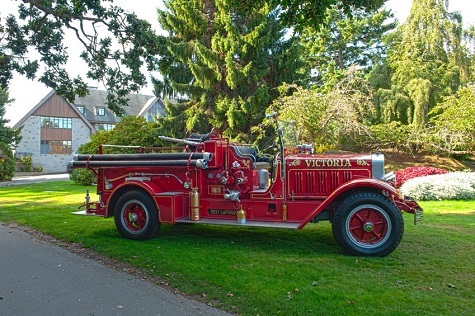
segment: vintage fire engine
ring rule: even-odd
[[[78,155],[68,164],[72,168],[87,168],[97,176],[97,194],[100,200],[92,203],[87,193],[84,214],[114,217],[117,229],[123,237],[142,241],[156,236],[161,224],[193,223],[300,229],[310,222],[331,220],[334,237],[344,252],[352,255],[385,256],[392,252],[398,245],[403,236],[404,224],[401,210],[414,215],[414,224],[423,221],[423,211],[415,201],[408,197],[401,196],[391,183],[392,174],[384,175],[384,156],[379,153],[365,155],[345,154],[313,154],[311,145],[290,146],[288,141],[296,139],[286,126],[273,114],[277,128],[273,145],[278,148],[273,155],[263,156],[253,147],[236,144],[214,131],[208,134],[192,134],[182,139],[160,136],[161,140],[183,144],[179,152],[146,153],[143,147],[136,154],[104,154],[100,146],[98,155]]]

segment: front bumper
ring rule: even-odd
[[[395,203],[399,209],[408,213],[410,213],[414,215],[414,225],[417,225],[418,223],[422,223],[424,218],[424,213],[422,209],[415,200],[405,195],[403,200],[395,201]]]

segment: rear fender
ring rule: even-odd
[[[152,182],[132,180],[133,181],[128,181],[123,183],[115,188],[112,193],[107,204],[106,212],[105,213],[105,217],[109,217],[114,216],[114,212],[115,206],[118,200],[122,195],[125,192],[129,191],[133,189],[139,188],[148,194],[152,197],[157,194],[163,192],[156,184]],[[154,198],[153,200],[157,209],[159,208]]]
[[[343,199],[350,194],[356,191],[363,191],[376,192],[381,194],[385,196],[395,203],[398,207],[401,205],[397,203],[402,200],[399,193],[394,187],[387,183],[383,181],[375,179],[355,179],[357,180],[352,180],[345,183],[332,192],[332,194],[327,197],[320,205],[305,218],[299,226],[298,229],[302,228],[316,216],[328,207],[333,202],[338,199],[342,200]]]

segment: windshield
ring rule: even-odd
[[[282,129],[283,135],[282,133],[283,143],[284,147],[297,147],[298,142],[297,141],[297,133],[295,121],[290,122],[282,121],[278,121],[278,127]]]

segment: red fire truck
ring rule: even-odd
[[[312,145],[295,145],[296,138],[289,128],[273,115],[276,127],[275,139],[270,142],[276,148],[273,154],[265,155],[254,147],[237,144],[220,135],[219,131],[213,131],[207,134],[192,134],[182,139],[160,136],[161,140],[182,144],[176,152],[148,152],[140,146],[137,153],[127,154],[103,154],[104,145],[99,148],[98,154],[76,156],[68,165],[72,168],[87,168],[97,176],[97,202],[91,202],[87,193],[84,214],[114,217],[117,230],[123,237],[138,240],[144,240],[156,236],[162,223],[170,224],[187,223],[301,229],[308,223],[329,220],[332,224],[334,238],[346,254],[352,255],[383,256],[390,254],[398,245],[403,236],[404,222],[401,211],[414,214],[414,224],[423,221],[423,211],[415,201],[408,197],[404,197],[393,187],[394,174],[384,174],[384,156],[380,153],[363,155],[349,154],[313,154]]]

